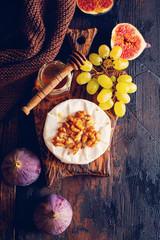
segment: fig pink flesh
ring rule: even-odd
[[[112,0],[78,0],[77,3],[77,4],[79,7],[83,12],[93,14],[93,13],[96,14],[103,12],[107,12],[108,11],[112,8],[114,1]]]
[[[121,57],[122,58],[124,59],[127,58],[129,59],[133,57],[136,52],[137,54],[141,47],[141,40],[139,36],[135,35],[136,31],[128,25],[120,25],[116,30],[116,34],[114,38],[114,46],[121,46],[123,50]]]
[[[128,23],[121,23],[117,25],[116,25],[112,32],[111,43],[112,48],[115,46],[121,46],[122,48],[122,53],[121,58],[125,59],[132,60],[136,58],[142,53],[144,49],[150,47],[150,44],[147,44],[144,39],[140,32],[132,25]]]

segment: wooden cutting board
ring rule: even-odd
[[[67,164],[63,163],[59,160],[49,151],[45,145],[43,138],[43,130],[45,121],[47,114],[53,107],[62,102],[68,99],[76,98],[89,100],[97,104],[96,98],[96,94],[92,96],[86,93],[86,86],[81,86],[76,83],[76,78],[80,71],[74,71],[72,83],[70,92],[60,96],[50,99],[45,99],[38,105],[33,109],[37,135],[40,147],[42,161],[46,178],[48,188],[51,187],[53,183],[56,179],[60,179],[65,177],[81,175],[109,176],[111,171],[110,168],[110,148],[109,146],[105,153],[94,161],[86,165],[79,165]],[[81,30],[77,29],[69,29],[67,33],[68,38],[73,50],[77,50],[82,52],[83,54],[87,56],[92,43],[97,31],[96,27],[92,29]],[[110,111],[105,112],[110,116],[112,129],[110,141],[111,142],[114,130],[116,125],[117,119],[111,109]],[[118,76],[120,73],[114,72],[116,71],[111,70],[110,75],[114,75]]]

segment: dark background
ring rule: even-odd
[[[98,48],[101,44],[106,44],[110,46],[111,31],[115,25],[121,22],[127,22],[133,24],[141,33],[144,37],[146,41],[150,43],[152,47],[146,50],[136,59],[130,62],[128,73],[133,77],[133,81],[137,84],[138,88],[137,92],[131,95],[131,101],[127,106],[127,110],[126,114],[123,118],[119,118],[113,137],[111,152],[112,159],[111,164],[112,174],[109,178],[91,177],[74,177],[56,181],[51,189],[47,189],[43,171],[38,181],[28,187],[11,187],[1,179],[1,194],[0,239],[11,240],[33,240],[37,239],[78,240],[159,240],[160,236],[159,222],[160,220],[159,210],[160,192],[160,128],[160,100],[159,96],[160,76],[159,70],[160,64],[160,32],[159,28],[160,20],[160,1],[154,0],[117,0],[109,13],[97,16],[91,16],[83,13],[77,8],[69,28],[79,28],[83,29],[97,27],[98,32],[92,45],[90,52],[97,52]],[[39,233],[34,226],[32,219],[33,210],[38,200],[43,196],[51,192],[64,196],[71,204],[73,208],[73,219],[68,229],[63,233],[56,237]],[[27,118],[22,112],[18,111],[10,115],[6,120],[2,122],[3,128],[0,133],[1,158],[14,147],[27,147],[40,156],[39,148],[34,125],[33,114],[31,113]],[[65,62],[70,51],[68,40],[66,37],[57,58]],[[25,99],[30,99],[28,94]]]

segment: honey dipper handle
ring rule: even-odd
[[[57,86],[68,74],[70,72],[74,69],[73,65],[72,65],[69,63],[67,63],[64,69],[59,73],[54,76],[54,77],[41,91],[37,92],[35,96],[29,101],[27,105],[22,107],[22,110],[27,116],[33,108],[39,104],[41,100],[42,100]]]

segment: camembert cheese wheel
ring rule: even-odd
[[[44,127],[43,135],[45,144],[50,151],[60,160],[65,163],[70,164],[87,164],[93,161],[103,154],[107,149],[109,147],[111,134],[111,122],[109,116],[98,106],[94,103],[90,101],[81,99],[71,99],[66,101],[59,104],[50,111],[47,115]],[[78,111],[86,111],[87,114],[91,115],[95,122],[94,126],[96,131],[100,131],[102,135],[101,136],[101,141],[92,147],[86,147],[81,149],[73,156],[73,150],[62,146],[55,146],[52,142],[53,137],[57,134],[58,128],[61,127],[62,122],[66,121],[68,115],[74,115]]]

